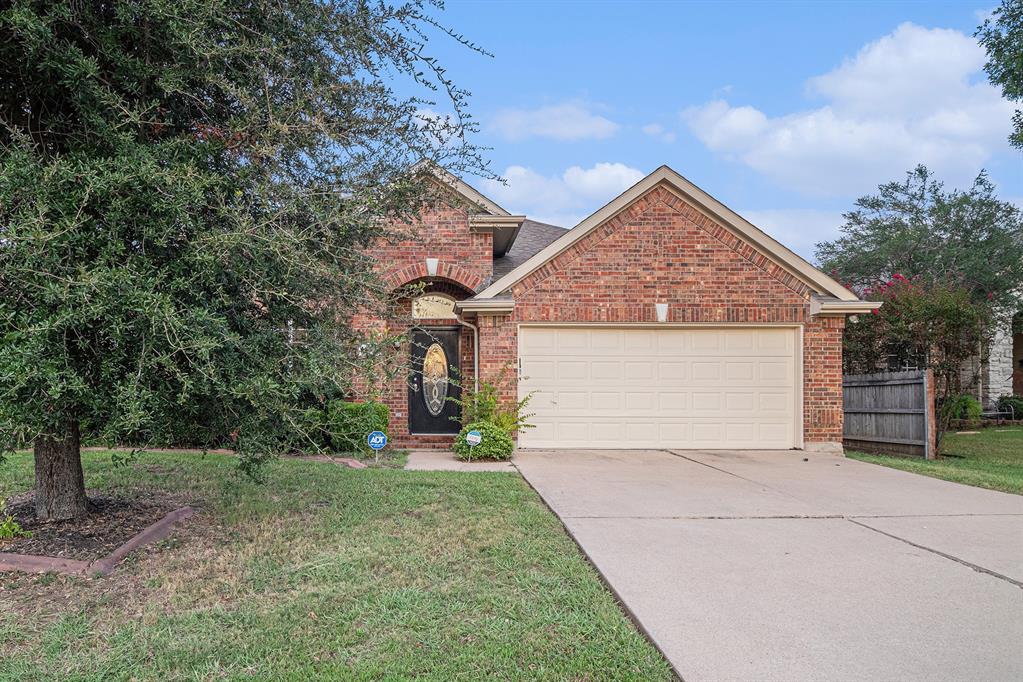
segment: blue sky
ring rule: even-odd
[[[482,129],[476,141],[488,147],[493,170],[508,180],[508,185],[467,179],[509,210],[570,227],[660,164],[667,164],[807,258],[817,241],[832,238],[853,200],[923,161],[950,185],[965,187],[985,167],[1006,199],[1023,199],[1023,161],[1006,141],[1012,108],[987,82],[982,70],[984,55],[971,34],[993,4],[938,2],[714,2],[485,2],[449,0],[440,20],[492,52],[493,58],[477,55],[448,41],[436,40],[430,48],[458,85],[471,91],[470,109]]]

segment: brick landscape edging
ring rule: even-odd
[[[131,538],[106,556],[91,562],[53,557],[0,552],[0,570],[9,570],[36,573],[45,573],[54,572],[69,575],[89,576],[94,575],[107,575],[131,552],[141,547],[163,539],[169,536],[175,523],[191,516],[195,512],[191,507],[187,506],[172,511]]]

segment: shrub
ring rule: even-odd
[[[369,433],[376,431],[388,432],[389,410],[386,405],[375,402],[364,402],[360,403],[336,400],[328,404],[326,428],[329,434],[332,448],[338,452],[356,452],[369,453],[374,452],[369,447],[366,439]]]
[[[1013,418],[1018,420],[1023,418],[1023,395],[1004,395],[998,398],[997,409],[1001,412],[1014,412]]]
[[[509,434],[502,428],[491,422],[485,421],[478,421],[466,425],[459,433],[453,445],[454,450],[458,459],[468,461],[477,459],[506,460],[510,459],[514,450],[514,442]],[[466,434],[474,430],[479,431],[483,437],[480,444],[472,448],[465,441]]]
[[[526,421],[534,415],[524,412],[532,398],[532,392],[515,403],[502,404],[499,398],[501,391],[507,387],[511,381],[506,364],[493,383],[480,381],[478,390],[469,389],[464,391],[461,398],[447,398],[460,407],[461,418],[457,420],[464,424],[480,422],[488,422],[497,426],[510,436],[514,432],[534,426]]]
[[[966,394],[960,394],[948,398],[944,400],[941,406],[942,415],[947,419],[970,420],[977,420],[981,418],[982,412],[982,406],[974,397]]]
[[[0,539],[10,539],[22,537],[31,537],[32,533],[23,529],[12,516],[6,512],[5,504],[0,500]]]

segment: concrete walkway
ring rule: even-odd
[[[515,465],[557,514],[636,619],[685,680],[1023,680],[1023,497],[955,484],[843,458],[791,452],[518,451]]]
[[[451,450],[413,450],[409,452],[405,469],[417,471],[448,471],[471,472],[514,472],[515,469],[511,462],[487,461],[477,461],[465,462],[457,459]]]

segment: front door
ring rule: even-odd
[[[459,364],[459,328],[454,328],[416,330],[412,336],[411,359],[412,377],[409,389],[409,425],[411,434],[456,434],[461,426],[456,419],[460,414],[458,405],[447,398],[460,398],[460,387],[457,383]]]

